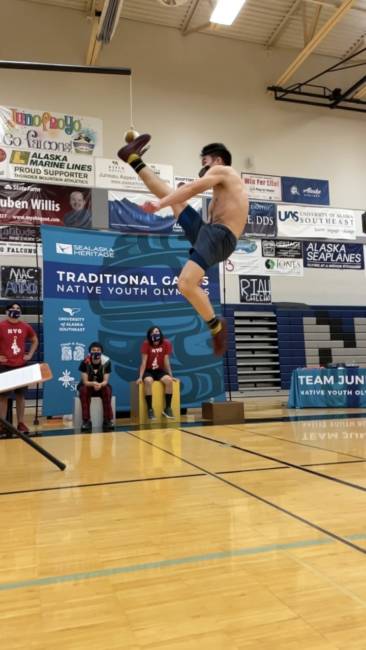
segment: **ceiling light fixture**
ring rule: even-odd
[[[218,0],[217,4],[210,18],[210,22],[218,24],[227,25],[231,25],[234,21],[238,15],[246,0]]]

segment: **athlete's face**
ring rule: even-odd
[[[208,155],[206,155],[201,157],[202,166],[201,170],[199,172],[199,177],[203,177],[208,170],[213,166],[219,164],[223,164],[221,158],[216,156]]]
[[[153,345],[157,345],[160,343],[161,339],[161,333],[159,329],[160,328],[154,328],[151,333],[151,338]]]

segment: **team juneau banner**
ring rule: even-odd
[[[362,244],[354,244],[331,242],[321,242],[311,241],[309,242],[304,242],[304,266],[307,268],[330,269],[355,270],[360,270],[364,269],[364,253]]]
[[[0,146],[9,147],[14,149],[63,154],[76,154],[82,156],[103,156],[102,120],[96,118],[83,116],[77,114],[61,113],[45,110],[0,106]]]
[[[88,346],[93,340],[99,340],[112,363],[111,383],[117,399],[117,410],[129,410],[130,382],[136,380],[141,359],[140,347],[149,326],[158,325],[173,345],[172,367],[175,375],[181,380],[181,403],[183,407],[197,405],[211,397],[223,397],[222,361],[213,355],[211,337],[206,325],[182,296],[177,287],[178,275],[188,256],[189,243],[185,239],[173,235],[168,237],[91,232],[76,230],[71,233],[63,227],[41,227],[44,262],[44,354],[53,371],[53,380],[45,384],[43,408],[45,415],[71,413],[79,376],[78,366],[86,354]],[[220,312],[218,268],[210,271],[201,285],[213,301],[215,311]]]
[[[329,196],[329,182],[326,180],[308,179],[292,177],[281,177],[282,191],[282,202],[301,203],[315,205],[329,205],[330,201]]]
[[[278,237],[317,239],[321,238],[330,239],[348,239],[352,240],[356,238],[356,224],[357,216],[355,211],[346,209],[338,208],[309,207],[303,206],[281,204],[277,206],[277,227]]]

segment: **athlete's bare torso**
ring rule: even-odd
[[[213,224],[222,224],[229,228],[238,239],[242,233],[248,219],[248,197],[242,180],[237,172],[231,167],[219,165],[211,167],[207,174],[220,174],[222,177],[222,181],[213,187],[213,197],[209,206],[209,221]]]

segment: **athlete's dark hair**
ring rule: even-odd
[[[230,166],[232,161],[232,157],[230,152],[223,143],[212,143],[203,147],[200,156],[202,157],[207,155],[216,156],[220,156],[226,166]]]
[[[89,346],[89,352],[91,352],[91,349],[94,347],[98,347],[101,351],[103,354],[103,347],[101,343],[97,341],[93,341]]]

